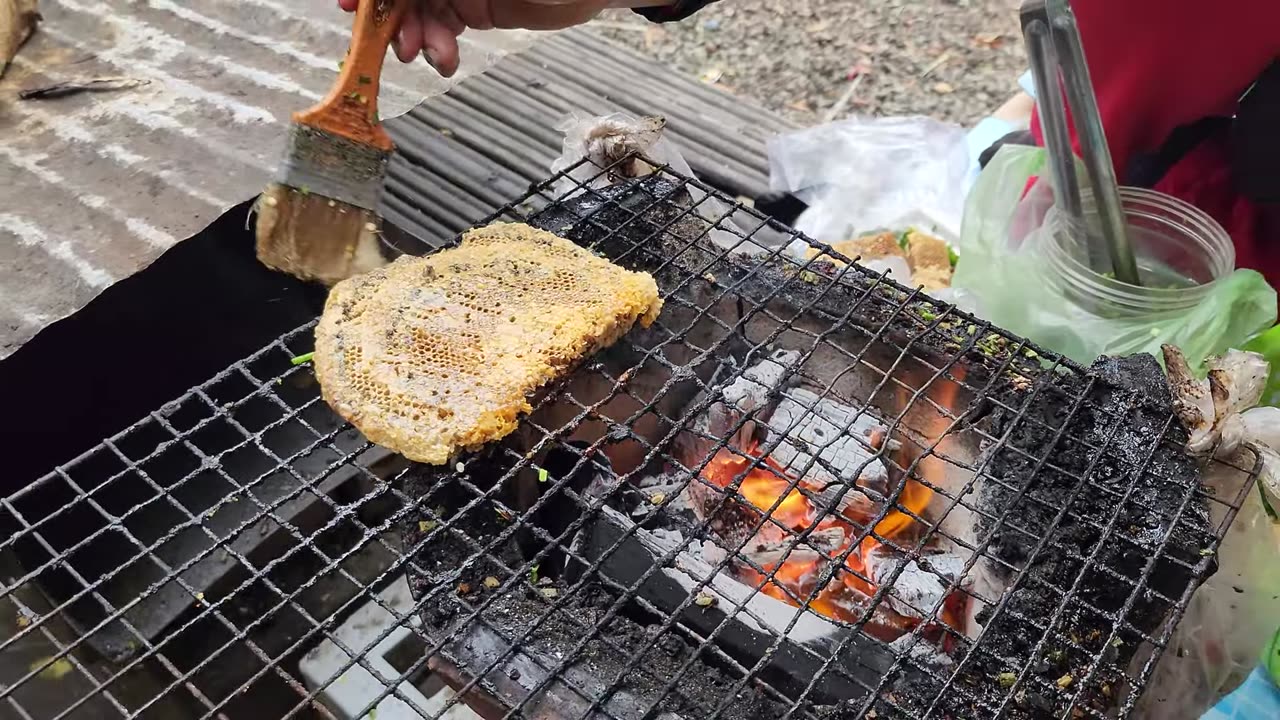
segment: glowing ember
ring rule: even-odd
[[[761,454],[757,442],[750,446],[741,450],[721,449],[701,473],[715,487],[726,488],[736,485],[736,494],[773,519],[756,532],[755,541],[784,547],[794,541],[795,535],[809,531],[810,543],[821,533],[823,538],[842,538],[836,547],[823,547],[816,554],[802,542],[779,562],[760,564],[766,573],[774,573],[771,580],[749,568],[742,573],[742,579],[756,583],[765,594],[798,607],[808,599],[808,608],[838,621],[853,623],[863,621],[876,590],[866,563],[880,543],[876,536],[888,539],[900,538],[916,528],[916,517],[922,517],[934,493],[926,485],[907,479],[895,505],[875,526],[875,536],[868,534],[855,549],[851,547],[875,517],[868,514],[876,505],[864,503],[847,503],[818,520],[820,510],[812,498],[822,489],[797,480],[769,456],[756,463]],[[890,642],[923,622],[920,617],[907,617],[881,602],[863,627],[867,633]],[[960,629],[960,598],[953,592],[938,613],[943,623]],[[934,478],[943,471],[942,460],[928,453],[917,457],[915,468],[921,477]],[[948,428],[944,418],[939,416],[923,428],[926,444],[938,440]],[[848,554],[826,587],[816,588],[825,564]],[[938,393],[939,406],[950,407],[957,386],[946,381]],[[904,540],[900,546],[913,544]]]
[[[754,446],[745,451],[749,458],[724,448],[703,471],[704,478],[719,487],[726,487],[745,472],[739,491],[744,498],[762,511],[772,510],[771,517],[784,527],[767,522],[758,535],[782,543],[789,534],[799,533],[813,526],[814,532],[835,528],[843,531],[843,540],[838,547],[824,554],[838,558],[846,552],[872,518],[828,515],[814,526],[818,511],[811,499],[796,489],[796,483],[768,457],[757,467],[749,469],[751,458],[759,457],[758,448]],[[846,622],[860,621],[876,588],[869,580],[863,557],[878,541],[869,535],[856,550],[850,553],[832,581],[809,602],[809,607],[823,615]],[[762,565],[765,571],[774,573],[772,582],[752,571],[747,572],[766,594],[793,605],[811,596],[821,573],[823,557],[809,558],[807,553],[794,552],[781,562]],[[872,634],[889,640],[914,627],[920,620],[902,616],[881,605],[866,627]],[[919,514],[928,503],[932,491],[918,483],[909,480],[900,500],[903,507]],[[912,518],[894,509],[875,527],[889,539],[910,525]]]

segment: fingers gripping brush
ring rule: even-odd
[[[269,185],[259,200],[256,228],[257,256],[266,266],[304,279],[330,284],[385,264],[379,246],[380,221],[376,214],[387,163],[395,145],[380,123],[377,110],[380,75],[389,44],[412,0],[365,0],[356,11],[349,50],[333,89],[316,107],[293,114],[287,150],[275,183]]]

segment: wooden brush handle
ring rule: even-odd
[[[293,114],[293,122],[308,125],[355,141],[389,151],[394,147],[390,137],[381,126],[377,111],[380,77],[387,50],[407,11],[415,0],[361,0],[355,14],[351,42],[337,79],[329,93],[316,107]]]

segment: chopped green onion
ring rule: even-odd
[[[291,364],[295,366],[301,365],[312,361],[314,356],[314,352],[310,352],[302,355],[296,356],[291,359]]]
[[[537,468],[538,476],[538,481],[541,483],[546,483],[549,477],[549,472],[544,468]]]

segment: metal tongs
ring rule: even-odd
[[[1141,285],[1115,174],[1075,19],[1067,0],[1024,0],[1020,10],[1021,24],[1038,95],[1039,113],[1053,184],[1055,204],[1068,218],[1070,231],[1081,234],[1091,259],[1099,245],[1087,222],[1067,123],[1068,106],[1075,125],[1100,224],[1100,229],[1115,279],[1133,285]],[[1090,262],[1096,271],[1100,263]]]

